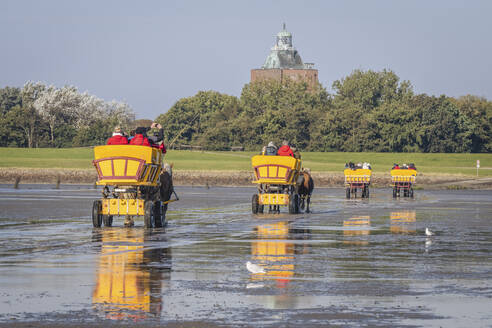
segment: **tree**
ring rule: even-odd
[[[39,82],[35,83],[28,81],[23,87],[21,91],[22,105],[23,109],[25,110],[26,120],[24,128],[27,140],[27,144],[29,148],[33,147],[35,136],[36,125],[39,119],[39,116],[35,108],[34,103],[46,89],[45,85]]]
[[[257,148],[271,141],[279,142],[283,139],[287,139],[301,149],[305,149],[309,147],[313,125],[329,108],[331,100],[330,96],[322,86],[309,91],[306,83],[287,80],[281,83],[273,80],[268,80],[244,85],[241,96],[241,104],[242,110],[240,116],[231,123],[240,131],[241,143],[251,148]]]
[[[383,103],[390,103],[394,101],[406,101],[413,96],[413,92],[412,87],[409,81],[404,81],[400,83],[399,78],[395,73],[389,70],[384,70],[381,72],[354,70],[348,77],[335,81],[332,86],[335,91],[334,100],[339,107],[344,107],[350,104],[358,106],[365,110],[371,110],[377,107]]]
[[[7,85],[7,87],[0,89],[0,115],[4,115],[12,108],[16,106],[22,106],[22,102],[21,91],[19,88],[9,87]]]
[[[416,142],[419,146],[420,151],[425,152],[471,152],[471,137],[474,126],[468,118],[460,112],[450,99],[444,96],[439,97],[429,96],[422,94],[414,98],[411,105],[415,110],[414,114],[416,122],[417,132]]]
[[[181,99],[166,113],[159,116],[156,121],[165,127],[165,138],[169,143],[176,139],[179,143],[194,143],[212,149],[222,149],[229,146],[233,137],[229,128],[231,120],[237,116],[240,110],[238,101],[236,97],[231,96],[212,91],[200,91],[195,96]]]
[[[451,98],[450,101],[459,108],[460,112],[468,118],[475,127],[472,131],[471,140],[471,152],[492,152],[492,102],[482,97],[468,95],[455,99]]]
[[[84,110],[81,108],[82,98],[76,87],[68,86],[58,89],[53,86],[50,86],[44,90],[34,102],[34,106],[42,118],[48,123],[50,130],[50,135],[51,145],[55,147],[55,127],[64,124],[70,124],[75,122],[77,115],[81,114]],[[59,128],[59,132],[65,130]]]

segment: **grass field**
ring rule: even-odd
[[[303,166],[308,167],[313,171],[324,172],[342,172],[345,162],[349,161],[358,162],[370,162],[375,172],[387,172],[391,167],[393,163],[415,163],[420,172],[426,174],[454,174],[476,176],[476,160],[480,159],[481,165],[479,173],[480,177],[492,176],[492,154],[432,154],[410,153],[380,153],[304,152],[302,154]],[[0,167],[87,169],[92,169],[92,159],[93,153],[91,148],[48,149],[0,148]],[[204,170],[247,171],[251,170],[250,157],[257,153],[249,152],[208,152],[170,150],[166,156],[166,162],[173,162],[176,170]]]

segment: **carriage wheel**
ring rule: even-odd
[[[403,196],[404,197],[408,197],[409,195],[409,190],[408,189],[404,189]]]
[[[161,202],[159,201],[155,201],[153,205],[154,215],[154,227],[158,228],[162,227],[162,223]]]
[[[347,187],[346,190],[346,198],[349,199],[350,199],[350,188]]]
[[[144,227],[147,228],[152,228],[154,220],[154,205],[152,201],[147,201],[146,203],[145,201],[144,212]]]
[[[299,212],[299,201],[298,194],[294,194],[289,197],[289,214],[295,214]]]
[[[299,196],[297,193],[296,196],[295,209],[296,213],[300,213],[300,201]]]
[[[369,198],[370,190],[369,192],[369,188],[367,185],[365,188],[365,198]]]
[[[260,214],[264,213],[264,205],[258,205],[258,213],[262,213]]]
[[[104,226],[109,227],[111,227],[113,222],[113,216],[111,215],[103,215],[102,218],[104,225]]]
[[[413,188],[410,188],[409,191],[409,197],[413,198],[414,196],[414,192]]]
[[[95,200],[93,203],[92,216],[93,226],[97,228],[100,227],[101,227],[102,221],[102,214],[99,214],[100,210],[101,212],[102,204],[100,200]]]
[[[254,194],[252,198],[252,212],[253,214],[257,214],[259,211],[259,205],[258,198],[258,194]]]
[[[353,188],[351,191],[352,195],[353,193],[354,198],[357,198],[357,188]]]
[[[396,186],[394,187],[393,188],[393,198],[396,198],[397,196],[397,190]]]

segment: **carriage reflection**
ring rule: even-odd
[[[303,240],[311,239],[311,231],[308,229],[303,229],[293,228],[290,222],[286,221],[262,224],[255,227],[256,240],[253,241],[251,246],[252,257],[252,261],[260,265],[265,269],[266,273],[251,273],[251,280],[275,280],[277,288],[285,288],[295,274],[296,259],[296,255],[309,253],[311,245]]]
[[[361,245],[365,245],[369,244],[368,237],[370,234],[370,226],[371,228],[370,216],[359,216],[346,219],[343,222],[343,231],[344,239],[343,243],[346,244]]]
[[[416,234],[416,211],[400,211],[398,212],[391,212],[390,217],[390,229],[391,233],[396,234]]]
[[[97,272],[96,283],[93,293],[92,301],[96,310],[104,314],[106,318],[116,320],[131,320],[138,321],[150,317],[160,316],[162,308],[162,299],[161,295],[163,282],[170,280],[171,258],[170,249],[156,247],[156,243],[162,243],[163,234],[157,235],[143,229],[125,229],[112,228],[95,232],[102,243],[100,258]]]

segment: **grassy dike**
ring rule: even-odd
[[[393,163],[415,163],[419,172],[418,184],[451,183],[455,181],[476,180],[476,161],[480,159],[481,165],[479,172],[479,178],[492,178],[492,154],[433,154],[411,153],[382,153],[302,152],[303,166],[311,169],[315,178],[323,185],[340,185],[343,181],[343,166],[347,161],[360,162],[370,162],[372,166],[376,185],[386,185],[390,169]],[[93,152],[91,148],[47,149],[0,148],[0,183],[9,183],[19,176],[23,182],[34,182],[49,183],[61,176],[62,182],[77,183],[92,183],[95,179],[95,171],[91,164]],[[248,184],[252,176],[250,159],[256,152],[232,152],[190,151],[170,150],[166,156],[166,162],[174,163],[176,182],[183,184],[209,185],[220,184],[232,185],[237,184]]]

